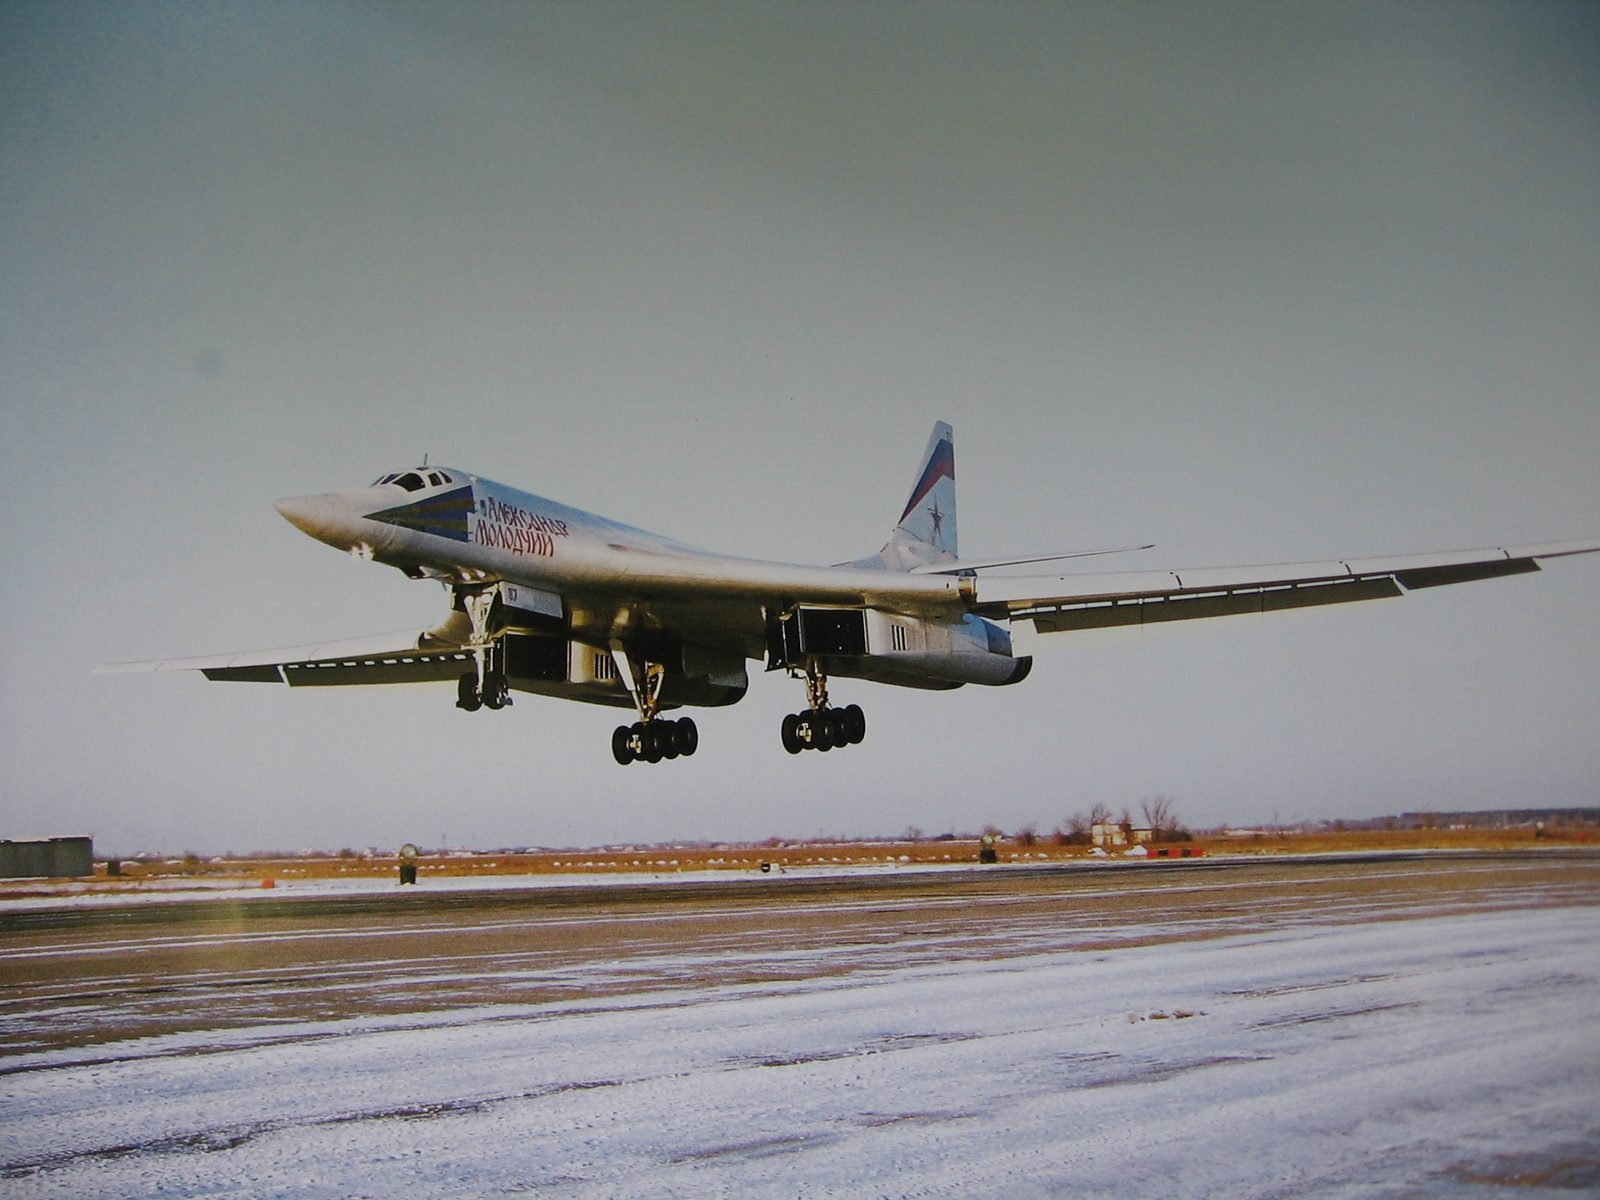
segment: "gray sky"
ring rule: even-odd
[[[813,563],[857,557],[882,544],[934,419],[956,426],[963,551],[972,555],[1156,541],[1126,567],[1242,564],[1600,535],[1600,16],[1592,5],[1155,5],[1121,4],[9,5],[0,10],[0,425],[8,455],[0,701],[0,836],[89,831],[111,852],[459,842],[482,845],[1050,826],[1074,810],[1168,793],[1193,824],[1456,808],[1600,803],[1600,562],[1272,622],[1240,620],[1104,647],[1047,640],[1025,685],[933,695],[840,682],[872,721],[865,747],[790,760],[776,736],[801,687],[759,672],[743,705],[701,716],[703,751],[693,760],[620,770],[608,754],[616,712],[524,696],[504,713],[459,714],[448,691],[224,686],[192,676],[90,676],[95,662],[269,647],[430,624],[444,609],[440,590],[314,544],[272,512],[273,497],[356,486],[422,455],[713,549]]]

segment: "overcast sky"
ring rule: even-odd
[[[458,713],[449,689],[303,689],[88,672],[96,662],[262,648],[432,624],[446,606],[441,589],[321,547],[276,516],[274,497],[355,487],[423,456],[716,550],[829,563],[875,551],[898,513],[933,420],[955,425],[964,552],[972,556],[1153,541],[1127,568],[1276,562],[1600,535],[1600,14],[1593,4],[578,4],[9,4],[0,9],[0,432],[6,448],[0,680],[0,836],[92,832],[103,852],[463,843],[476,846],[1052,826],[1076,810],[1169,794],[1192,824],[1600,802],[1600,560],[1561,560],[1541,573],[1275,620],[1239,618],[1102,647],[1042,638],[1033,676],[1020,687],[926,694],[840,681],[872,723],[863,747],[790,759],[779,746],[778,719],[804,702],[799,684],[758,671],[744,704],[703,714],[695,759],[618,769],[607,748],[617,712],[523,695],[504,713]]]

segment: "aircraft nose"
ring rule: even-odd
[[[322,494],[282,498],[274,502],[274,507],[284,518],[310,536],[333,545],[343,546],[353,534],[351,518],[354,514],[338,494]]]

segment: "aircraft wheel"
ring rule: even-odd
[[[799,754],[805,747],[798,733],[800,718],[797,714],[788,714],[783,718],[781,726],[781,738],[784,749],[792,755]]]
[[[476,711],[482,706],[482,701],[478,693],[478,682],[476,672],[469,672],[462,675],[458,682],[458,694],[457,707],[468,712]]]
[[[809,711],[807,715],[811,731],[811,744],[813,748],[825,752],[831,750],[834,745],[831,726],[832,722],[829,710],[815,709]]]
[[[842,715],[845,719],[846,739],[851,744],[860,744],[864,739],[866,728],[866,720],[864,712],[859,705],[851,704],[842,710]]]
[[[852,744],[850,733],[852,727],[848,714],[843,709],[832,709],[827,712],[826,717],[828,723],[829,737],[832,744],[836,747],[845,747]]]
[[[643,747],[642,758],[646,761],[653,764],[660,762],[664,756],[663,729],[659,723],[653,721],[642,725],[641,742]]]
[[[676,724],[676,741],[679,753],[683,756],[692,756],[697,750],[699,743],[699,736],[697,726],[692,718],[686,717],[679,720]]]
[[[620,726],[615,729],[611,739],[613,756],[619,765],[629,765],[635,757],[632,747],[632,730],[627,726]]]
[[[505,707],[509,701],[509,691],[504,676],[492,672],[485,678],[482,700],[484,705],[491,710],[499,710]]]
[[[678,722],[673,720],[657,721],[657,737],[662,750],[663,757],[670,760],[678,758],[682,752],[678,737]]]

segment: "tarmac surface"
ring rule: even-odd
[[[183,1035],[177,1054],[205,1053],[209,1034],[252,1027],[256,1045],[305,1037],[304,1024],[506,1005],[584,1008],[650,993],[747,985],[776,989],[933,963],[986,962],[1076,950],[1138,947],[1276,930],[1600,903],[1600,855],[1585,850],[986,868],[802,878],[745,874],[728,880],[432,892],[425,886],[374,894],[261,897],[0,912],[0,1075],[118,1062],[124,1047],[143,1057],[153,1036]]]

